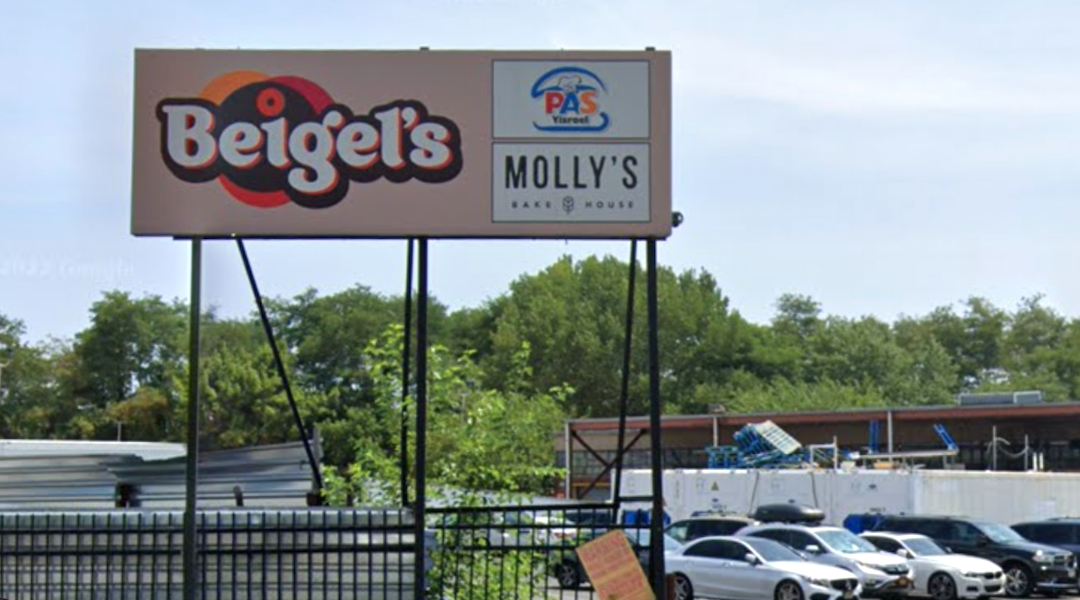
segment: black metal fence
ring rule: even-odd
[[[230,510],[200,512],[199,595],[204,600],[413,600],[416,546],[412,513],[406,510],[326,509],[302,510]],[[548,505],[435,508],[428,510],[426,574],[427,598],[449,600],[592,599],[593,591],[575,551],[577,546],[614,529],[622,529],[637,548],[642,565],[647,567],[649,530],[646,525],[618,525],[611,504]],[[183,512],[124,511],[0,512],[0,599],[9,600],[180,600],[183,586]]]
[[[528,600],[543,598],[586,600],[594,597],[593,589],[575,551],[578,546],[615,529],[622,529],[637,550],[640,562],[647,568],[649,530],[646,524],[617,524],[611,504],[566,504],[558,505],[506,506],[428,509],[435,540],[428,572],[428,597],[443,600]]]
[[[327,510],[245,511],[200,512],[200,597],[205,600],[285,600],[414,599],[414,564],[415,548],[411,512],[395,510]],[[169,600],[182,598],[182,512],[103,511],[75,513],[43,512],[0,513],[0,598],[8,600]]]

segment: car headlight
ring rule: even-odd
[[[1044,563],[1048,563],[1053,562],[1054,558],[1053,556],[1046,554],[1041,550],[1039,550],[1034,553],[1033,559],[1035,562]]]
[[[883,575],[885,573],[877,566],[872,564],[859,561],[855,561],[855,564],[864,570],[872,572],[872,574],[879,575],[879,574]]]
[[[804,580],[813,585],[824,587],[829,587],[830,583],[828,579],[822,578],[804,577]]]
[[[962,575],[967,578],[979,578],[982,576],[978,573],[970,572],[966,572]]]

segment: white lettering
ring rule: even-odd
[[[415,147],[410,153],[409,159],[418,167],[430,170],[437,170],[445,168],[453,159],[453,154],[446,143],[450,138],[450,131],[444,126],[437,123],[424,123],[419,125],[411,132],[410,139]]]
[[[174,106],[163,106],[166,117],[166,144],[169,157],[180,166],[191,169],[206,168],[217,159],[217,147],[211,132],[214,126],[214,115],[205,108],[198,106]]]
[[[262,131],[250,123],[239,122],[229,125],[221,135],[220,144],[220,152],[225,161],[238,168],[245,169],[252,167],[261,161],[263,154],[252,151],[262,147],[263,139]]]
[[[326,115],[322,124],[310,122],[301,124],[291,132],[289,143],[289,151],[301,166],[290,170],[287,181],[296,190],[309,195],[318,195],[328,192],[337,185],[339,178],[338,171],[331,162],[335,152],[334,139],[330,131],[332,127],[342,125],[342,114],[332,111]]]
[[[402,150],[402,111],[399,107],[373,114],[381,124],[382,150],[382,162],[391,169],[398,170],[406,166]]]
[[[334,203],[348,191],[341,188],[343,181],[369,182],[384,177],[400,182],[415,179],[438,184],[453,178],[462,170],[461,143],[455,124],[443,119],[427,121],[425,107],[414,101],[399,101],[367,114],[347,118],[340,107],[332,106],[319,121],[289,122],[284,116],[260,123],[235,120],[217,124],[218,115],[215,108],[202,102],[167,99],[159,103],[157,115],[162,125],[163,158],[176,176],[186,181],[200,183],[222,176],[229,177],[232,169],[250,170],[255,179],[274,178],[272,170],[285,172],[283,189],[310,196],[335,193]],[[325,207],[314,201],[311,207]],[[295,202],[307,205],[294,195]]]
[[[268,162],[273,166],[280,169],[285,169],[292,165],[288,154],[287,145],[288,136],[287,132],[288,126],[288,121],[284,118],[280,118],[272,121],[261,124],[261,129],[266,132],[267,136],[266,147]]]
[[[379,159],[378,148],[380,144],[380,136],[378,130],[369,123],[361,122],[355,122],[343,127],[337,138],[337,152],[345,164],[357,169],[367,169],[373,166]]]

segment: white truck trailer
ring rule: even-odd
[[[725,511],[748,514],[762,504],[793,503],[817,507],[824,511],[827,523],[839,526],[849,514],[864,513],[959,515],[1011,524],[1027,520],[1069,516],[1080,517],[1080,474],[1032,472],[978,472],[939,470],[890,471],[884,470],[769,470],[673,469],[664,471],[663,492],[667,513],[675,520],[687,517],[696,511]],[[651,476],[649,470],[627,470],[623,477],[623,496],[638,496],[651,494]]]

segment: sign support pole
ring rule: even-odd
[[[647,241],[647,306],[649,327],[648,332],[650,409],[650,435],[653,503],[650,524],[650,577],[657,600],[665,600],[666,595],[663,534],[664,501],[663,496],[663,471],[661,421],[660,371],[658,325],[658,283],[656,239],[650,237]]]
[[[189,362],[186,461],[186,489],[183,538],[183,600],[198,600],[198,525],[197,520],[200,405],[200,347],[202,239],[197,237],[192,239],[189,341]]]
[[[410,237],[407,242],[407,254],[406,285],[404,303],[404,326],[403,341],[401,393],[400,469],[401,503],[402,507],[409,506],[408,490],[408,408],[407,404],[409,395],[412,325],[412,307],[414,252],[415,241]]]
[[[415,600],[425,600],[426,587],[425,556],[426,466],[427,399],[428,301],[428,238],[422,237],[418,239],[419,260],[418,265],[416,376],[416,439],[415,464],[415,501],[413,506],[415,547]]]
[[[629,399],[629,386],[631,362],[632,338],[634,319],[634,304],[636,283],[637,261],[637,240],[631,240],[631,249],[629,265],[627,307],[624,340],[623,369],[621,387],[616,463],[615,470],[613,520],[617,520],[622,498],[621,488],[625,450],[625,441],[626,427]]]

